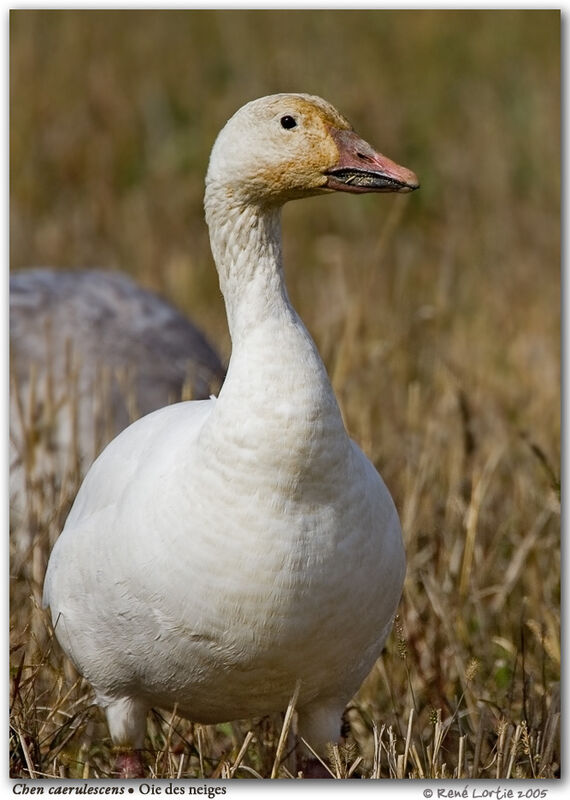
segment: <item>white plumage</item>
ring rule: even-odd
[[[281,259],[280,208],[289,199],[330,191],[409,191],[417,187],[416,176],[372,150],[327,102],[309,95],[274,95],[247,104],[226,124],[213,149],[206,182],[206,216],[233,342],[227,378],[217,399],[175,404],[136,421],[108,446],[89,471],[50,559],[43,594],[63,649],[94,688],[98,703],[105,708],[114,744],[129,748],[143,748],[146,711],[152,706],[171,708],[194,720],[211,723],[284,710],[299,681],[298,732],[318,751],[339,738],[341,712],[379,655],[399,601],[405,568],[400,526],[392,498],[375,469],[346,432],[326,371],[314,344],[287,297]]]

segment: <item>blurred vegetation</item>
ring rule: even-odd
[[[553,11],[12,11],[10,21],[11,269],[41,265],[122,269],[164,294],[195,319],[228,358],[229,339],[202,212],[203,180],[213,139],[226,120],[245,100],[283,90],[320,94],[339,108],[366,140],[419,175],[422,189],[411,196],[320,197],[287,206],[284,215],[286,269],[291,297],[323,354],[350,431],[381,470],[401,513],[410,566],[397,631],[351,713],[354,734],[372,761],[373,726],[392,726],[394,735],[378,775],[441,774],[442,758],[449,773],[498,778],[507,770],[509,746],[514,743],[511,777],[553,776],[558,772],[556,685],[559,678],[560,242],[560,13]],[[86,774],[97,774],[98,741],[88,750],[85,718],[66,714],[78,726],[63,748],[53,711],[66,695],[59,682],[57,704],[46,687],[45,661],[61,676],[59,656],[32,645],[30,630],[41,640],[34,604],[40,572],[15,576],[12,621],[16,663],[14,774]],[[404,748],[410,707],[414,709],[411,746]],[[441,749],[434,739],[442,724],[446,739]],[[258,748],[272,739],[257,728]],[[51,717],[37,709],[52,703]]]

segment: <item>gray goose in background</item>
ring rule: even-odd
[[[10,275],[10,501],[13,531],[25,522],[26,510],[26,481],[44,493],[57,491],[66,474],[79,470],[81,478],[101,449],[133,420],[167,404],[184,399],[203,399],[218,391],[225,374],[219,357],[202,333],[186,317],[158,295],[139,286],[125,274],[97,269],[71,270],[36,268],[17,270]]]

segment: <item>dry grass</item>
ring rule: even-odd
[[[560,436],[559,15],[555,12],[13,12],[11,16],[11,267],[36,265],[120,267],[181,303],[227,355],[229,343],[201,211],[202,181],[211,142],[222,123],[244,100],[274,91],[305,90],[326,96],[353,120],[360,133],[421,176],[422,189],[411,197],[318,198],[285,209],[285,246],[290,291],[326,362],[349,429],[381,471],[401,512],[409,566],[399,617],[385,652],[346,714],[359,749],[331,752],[331,771],[345,777],[352,769],[366,777],[542,778],[559,775]],[[65,489],[49,499],[30,492],[28,505],[33,547],[11,563],[12,710],[11,775],[21,777],[99,777],[109,770],[110,741],[87,686],[65,664],[38,603],[49,546],[59,531],[80,475],[70,475]],[[280,717],[207,727],[155,713],[149,723],[148,764],[156,777],[245,777],[287,775],[287,749]]]

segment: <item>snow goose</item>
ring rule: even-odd
[[[30,544],[26,531],[26,466],[36,491],[60,486],[66,472],[78,461],[83,475],[105,444],[136,418],[185,396],[203,400],[219,389],[224,373],[218,356],[200,331],[183,315],[158,295],[141,287],[124,274],[101,270],[64,270],[37,268],[14,271],[10,277],[10,350],[13,381],[10,421],[10,502],[14,537],[18,551]]]
[[[392,498],[376,470],[347,433],[323,363],[312,340],[287,297],[282,264],[280,210],[287,200],[330,192],[408,192],[418,187],[416,175],[373,150],[332,106],[316,96],[281,93],[247,103],[228,122],[215,141],[206,178],[205,211],[232,339],[232,352],[226,379],[217,399],[170,405],[135,422],[106,447],[87,475],[48,563],[44,594],[61,647],[93,687],[99,704],[105,709],[112,740],[121,751],[117,767],[123,776],[141,774],[147,710],[153,706],[173,709],[192,720],[211,724],[285,709],[297,685],[298,733],[320,754],[339,737],[342,712],[379,655],[392,623],[403,585],[405,562],[399,520]],[[312,769],[301,749],[300,764],[314,777]]]

